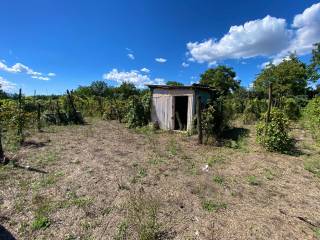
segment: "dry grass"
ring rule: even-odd
[[[18,166],[9,165],[0,167],[0,224],[18,239],[315,239],[319,237],[320,221],[320,204],[319,151],[308,134],[300,129],[294,129],[293,134],[298,140],[299,154],[287,155],[266,152],[255,143],[253,127],[245,126],[250,129],[248,136],[242,137],[237,141],[229,142],[227,147],[198,146],[195,137],[165,132],[152,132],[147,129],[129,130],[115,122],[95,121],[89,125],[79,126],[54,127],[27,140],[38,144],[30,144],[23,147],[17,152]]]

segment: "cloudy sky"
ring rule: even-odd
[[[21,87],[26,94],[33,94],[34,90],[41,94],[62,93],[67,89],[73,89],[80,85],[86,85],[95,80],[104,80],[110,85],[116,86],[128,80],[140,88],[149,83],[163,84],[167,81],[179,81],[185,84],[190,84],[199,81],[199,75],[209,67],[213,67],[219,64],[225,64],[234,68],[243,86],[248,86],[266,63],[271,61],[277,64],[291,52],[296,52],[304,62],[308,62],[313,43],[320,42],[320,1],[300,0],[235,1],[163,0],[157,1],[85,0],[72,1],[54,0],[2,0],[0,4],[0,83],[5,90],[13,92]]]

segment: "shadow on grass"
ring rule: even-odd
[[[46,146],[46,144],[50,142],[51,141],[41,142],[37,142],[33,140],[29,140],[31,141],[27,141],[23,142],[22,146],[25,147],[36,148],[40,148]]]
[[[0,224],[0,239],[3,240],[16,240],[16,238],[4,227]]]
[[[234,127],[235,128],[226,129],[222,134],[222,139],[229,140],[237,141],[243,137],[249,136],[248,135],[249,133],[249,129],[244,128],[240,128]]]

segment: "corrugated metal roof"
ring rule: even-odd
[[[147,86],[151,89],[159,88],[160,89],[192,89],[190,90],[198,89],[211,91],[215,91],[214,89],[206,85],[196,84],[191,85],[187,86],[180,86],[164,85],[156,85],[149,84],[145,85]]]

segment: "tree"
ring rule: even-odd
[[[320,42],[315,44],[314,45],[314,50],[313,48],[312,53],[311,64],[309,65],[309,69],[310,79],[311,81],[316,82],[320,77],[320,72],[319,74],[320,68]]]
[[[123,99],[127,99],[131,96],[139,94],[138,93],[138,91],[133,83],[127,82],[123,82],[119,87],[115,89],[115,91],[119,96],[119,97]]]
[[[220,96],[225,96],[236,90],[240,87],[240,81],[235,80],[236,74],[231,67],[224,66],[219,66],[217,67],[208,69],[205,73],[201,74],[200,84],[208,85],[216,90]]]
[[[259,74],[254,82],[254,89],[259,93],[267,94],[269,83],[272,82],[274,91],[273,92],[274,96],[279,99],[282,97],[287,96],[285,97],[291,96],[304,95],[306,94],[308,79],[308,70],[305,64],[298,59],[295,54],[291,54],[288,60],[284,60],[277,66],[270,64]]]
[[[185,85],[181,83],[176,81],[167,81],[166,85],[173,86],[183,86]]]

